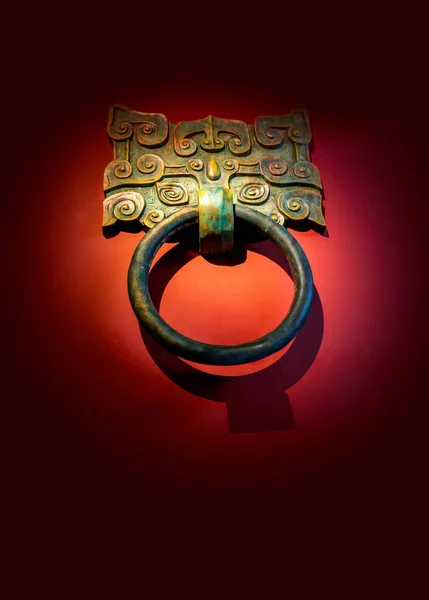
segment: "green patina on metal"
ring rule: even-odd
[[[234,232],[234,222],[233,199],[231,190],[224,188],[204,188],[199,191],[199,221],[200,253],[205,255],[232,252],[233,248]]]
[[[146,330],[166,348],[193,361],[227,365],[253,361],[268,355],[285,346],[295,335],[306,319],[311,303],[313,285],[310,265],[298,243],[284,228],[307,224],[323,228],[325,224],[322,207],[322,186],[318,169],[310,160],[311,128],[306,110],[295,110],[285,115],[259,117],[252,123],[209,116],[201,120],[171,123],[162,114],[136,112],[120,106],[109,109],[108,136],[113,145],[114,157],[105,169],[104,182],[103,228],[109,231],[151,229],[139,244],[132,261],[129,273],[129,293],[134,312]],[[153,257],[167,237],[198,221],[201,255],[217,254],[232,251],[234,239],[234,217],[251,223],[279,245],[290,263],[295,286],[294,300],[284,320],[274,331],[252,342],[233,347],[213,346],[191,340],[171,329],[157,313],[150,299],[148,288],[148,273]]]
[[[105,195],[103,227],[128,230],[130,222],[141,225],[145,229],[154,227],[165,218],[187,206],[197,206],[199,202],[199,191],[216,188],[231,189],[233,203],[248,206],[268,216],[278,223],[289,227],[305,221],[320,227],[325,225],[322,208],[322,186],[318,169],[310,160],[311,128],[306,110],[295,110],[284,116],[259,117],[251,124],[236,120],[218,118],[213,116],[194,121],[170,123],[164,115],[157,113],[141,113],[119,106],[113,106],[109,113],[108,134],[114,150],[114,160],[106,166],[104,180]]]

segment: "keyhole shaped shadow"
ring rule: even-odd
[[[247,375],[230,377],[205,373],[193,367],[163,348],[140,326],[141,336],[150,356],[167,377],[186,391],[205,399],[225,403],[227,411],[227,420],[230,433],[251,433],[271,431],[283,431],[295,428],[295,422],[289,398],[286,390],[295,384],[305,375],[317,356],[323,337],[323,310],[319,295],[315,287],[313,301],[308,318],[285,354],[276,362],[263,370]],[[179,269],[198,256],[198,252],[190,246],[189,241],[175,246],[159,259],[150,272],[149,285],[150,294],[155,307],[159,311],[162,295],[170,279]],[[246,249],[260,254],[276,262],[291,276],[290,269],[286,259],[278,247],[270,241],[259,241],[247,245]],[[246,257],[242,247],[237,254],[241,263]],[[226,261],[221,264],[238,264]]]

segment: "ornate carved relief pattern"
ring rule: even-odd
[[[217,152],[225,149],[225,141],[227,141],[228,147],[231,152],[236,155],[246,154],[250,149],[250,140],[247,125],[241,121],[220,119],[210,116],[205,119],[187,122],[180,122],[175,126],[174,135],[174,146],[176,153],[180,156],[192,156],[197,150],[197,142],[192,138],[197,134],[204,134],[203,138],[198,140],[199,146],[204,150],[210,152]]]
[[[253,124],[210,116],[196,121],[169,123],[164,115],[156,113],[140,113],[115,105],[109,113],[108,134],[114,148],[114,159],[105,169],[104,185],[105,197],[103,226],[118,225],[132,219],[146,227],[152,227],[173,212],[188,204],[198,204],[198,190],[204,187],[223,187],[232,189],[234,202],[248,205],[269,215],[280,224],[308,220],[324,226],[321,191],[322,187],[318,169],[310,162],[309,147],[311,131],[306,111],[298,110],[282,116],[258,117]]]

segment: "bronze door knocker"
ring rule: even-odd
[[[307,113],[303,110],[297,110],[283,116],[258,117],[253,124],[210,116],[196,121],[169,123],[164,115],[155,113],[140,113],[115,105],[110,111],[107,134],[113,145],[114,160],[105,168],[103,228],[130,231],[135,226],[149,230],[137,246],[128,272],[128,289],[133,310],[144,328],[163,347],[181,357],[199,363],[218,365],[234,365],[255,361],[280,350],[292,340],[305,321],[312,303],[313,283],[310,265],[302,248],[284,226],[309,221],[320,227],[325,226],[322,208],[322,187],[318,169],[310,162],[309,147],[311,131]],[[199,252],[204,255],[232,252],[235,219],[251,223],[279,246],[290,264],[295,288],[292,304],[284,319],[276,329],[253,341],[235,346],[212,345],[193,340],[179,333],[167,324],[156,311],[149,294],[148,279],[151,263],[162,244],[174,234],[194,224],[199,224]]]

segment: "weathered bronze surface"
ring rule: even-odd
[[[103,226],[108,227],[112,225],[122,228],[132,220],[150,229],[163,219],[187,205],[198,205],[199,191],[215,188],[231,189],[233,203],[249,206],[273,219],[278,223],[290,226],[297,222],[309,221],[321,226],[325,225],[322,209],[322,187],[318,169],[310,162],[309,147],[311,131],[307,113],[302,110],[293,111],[287,115],[275,117],[258,117],[252,125],[236,120],[219,119],[211,116],[197,121],[169,123],[163,114],[141,113],[117,106],[110,109],[108,132],[114,151],[114,160],[106,167],[104,179],[105,194]]]
[[[312,273],[304,253],[294,238],[282,227],[306,223],[324,227],[325,223],[322,210],[322,187],[318,169],[310,160],[309,148],[311,131],[307,113],[303,110],[295,110],[284,116],[259,117],[252,124],[210,116],[196,121],[169,123],[163,114],[137,112],[115,105],[109,110],[108,135],[113,145],[114,158],[105,169],[104,182],[105,198],[103,210],[103,225],[104,229],[127,230],[136,226],[150,231],[140,242],[132,261],[129,273],[129,293],[134,312],[145,328],[165,347],[195,361],[216,364],[236,364],[253,361],[275,352],[289,342],[304,322],[310,308],[312,293]],[[295,284],[295,293],[292,305],[284,320],[276,330],[251,343],[233,347],[213,346],[185,338],[170,328],[155,311],[148,292],[148,274],[151,261],[166,237],[195,222],[199,224],[200,252],[207,255],[232,251],[234,238],[234,215],[255,225],[278,244],[285,254],[291,266]]]
[[[200,253],[205,255],[231,252],[233,248],[234,220],[233,199],[231,190],[227,188],[217,187],[208,187],[199,190],[199,245]]]

